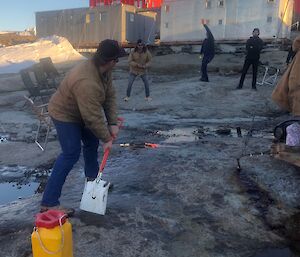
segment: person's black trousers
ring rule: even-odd
[[[208,63],[212,61],[213,57],[210,57],[204,56],[202,60],[201,73],[202,73],[201,80],[203,81],[207,81],[208,83],[209,79],[208,81],[207,67]]]
[[[249,68],[252,64],[253,71],[252,86],[252,88],[256,88],[257,72],[258,70],[259,60],[255,60],[245,59],[245,60],[243,68],[242,73],[239,84],[238,88],[242,88],[243,86],[244,81]]]

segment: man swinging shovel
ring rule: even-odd
[[[55,94],[51,97],[48,109],[56,129],[62,152],[58,157],[55,163],[45,189],[41,205],[41,213],[50,209],[59,209],[70,215],[74,214],[74,209],[60,206],[59,199],[61,195],[61,191],[66,178],[73,166],[78,161],[81,151],[81,142],[83,145],[83,155],[85,164],[84,168],[85,176],[91,180],[96,178],[98,174],[98,154],[99,138],[103,143],[103,148],[104,152],[111,150],[113,139],[117,137],[119,129],[117,121],[117,112],[115,91],[112,84],[112,80],[111,71],[118,61],[118,58],[124,55],[125,51],[119,45],[117,41],[107,39],[100,43],[92,59],[83,62],[76,66],[69,72],[61,83]]]

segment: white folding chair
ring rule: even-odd
[[[278,68],[264,65],[261,67],[264,67],[264,74],[262,79],[261,82],[257,82],[257,84],[261,86],[265,84],[273,86],[275,83],[277,79],[278,75],[280,71]]]
[[[45,151],[48,142],[49,134],[50,130],[52,126],[52,122],[48,112],[48,104],[36,105],[33,100],[26,96],[24,96],[24,97],[30,105],[31,106],[34,113],[36,114],[39,121],[38,127],[35,138],[35,142],[42,151]],[[44,127],[46,130],[45,138],[43,143],[38,142],[42,137],[41,133],[43,129]]]

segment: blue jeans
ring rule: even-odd
[[[59,199],[61,195],[62,188],[66,178],[74,165],[79,159],[81,151],[81,140],[83,143],[83,154],[85,166],[84,165],[85,176],[91,178],[96,178],[98,173],[98,152],[99,140],[91,131],[79,123],[57,121],[53,119],[54,126],[55,125],[62,152],[58,157],[55,163],[45,189],[41,205],[49,207],[59,205]]]
[[[132,87],[133,83],[137,76],[136,74],[130,73],[129,78],[129,80],[127,90],[127,97],[130,97]],[[145,88],[145,93],[146,97],[149,97],[150,95],[149,85],[148,80],[146,72],[145,74],[140,75],[142,80],[143,80]]]

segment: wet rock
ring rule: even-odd
[[[172,49],[170,48],[172,47],[166,46],[160,46],[160,47],[156,49],[156,55],[158,56],[162,55],[166,55],[174,53]]]
[[[222,135],[230,135],[231,133],[231,129],[229,128],[223,127],[219,127],[216,131],[217,134]]]
[[[182,47],[182,52],[185,53],[190,53],[190,55],[193,51],[192,45],[186,45]]]
[[[300,245],[300,212],[299,212],[290,217],[287,221],[285,225],[286,231],[288,236],[291,240],[299,242]]]

